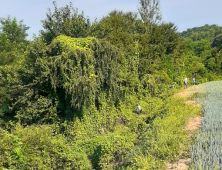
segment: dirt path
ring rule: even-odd
[[[191,164],[191,159],[189,158],[187,159],[180,159],[176,162],[172,163],[167,163],[167,170],[188,170],[189,166],[190,162]],[[193,86],[188,88],[181,92],[174,95],[174,96],[178,96],[187,98],[191,96],[196,92],[202,91],[201,90],[201,85],[196,85],[198,86]],[[202,118],[200,116],[196,116],[198,117],[190,118],[188,121],[186,128],[186,130],[195,130],[200,128],[201,124],[201,122]],[[201,107],[202,106],[198,104],[193,100],[188,100],[184,103],[193,105],[197,107]]]
[[[189,97],[195,93],[201,91],[202,90],[202,86],[200,85],[195,85],[197,86],[192,86],[183,90],[183,91],[174,95],[174,96]]]
[[[198,86],[193,86],[188,88],[181,92],[174,95],[174,96],[178,96],[187,98],[193,95],[194,93],[199,92],[200,92],[202,87],[200,86],[202,85],[196,85]],[[199,116],[198,116],[194,118],[190,118],[188,121],[188,123],[186,127],[187,130],[195,130],[200,128],[202,118]],[[187,100],[185,103],[189,105],[193,105],[197,107],[201,107],[201,105],[197,103],[193,100]]]

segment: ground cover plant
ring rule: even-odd
[[[222,82],[220,81],[214,81],[216,82],[212,82],[206,83],[204,84],[202,92],[205,95],[200,98],[195,99],[202,105],[203,115],[204,113],[204,115],[201,126],[201,130],[197,137],[197,139],[196,143],[192,148],[192,155],[193,169],[202,169],[206,170],[215,169],[220,169],[222,168],[221,157],[222,152],[221,150],[222,144],[221,137],[221,133],[222,125],[221,127],[222,120],[221,116],[222,110],[222,102],[221,104],[222,96],[221,92],[222,90]]]

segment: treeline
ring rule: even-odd
[[[221,68],[222,60],[221,52],[222,46],[221,47],[222,42],[222,38],[221,40],[222,34],[222,27],[215,25],[207,25],[200,27],[196,27],[183,32],[180,34],[185,42],[186,42],[188,49],[193,52],[194,55],[200,57],[201,61],[210,73],[218,75],[221,75],[221,71],[222,67]]]
[[[190,38],[194,41],[198,41],[204,39],[206,39],[212,42],[213,42],[216,36],[220,34],[221,34],[221,26],[216,25],[214,24],[215,25],[210,25],[206,24],[206,25],[199,27],[190,28],[185,31],[183,31],[180,35],[185,38]]]
[[[15,18],[1,19],[0,48],[0,119],[1,126],[0,136],[0,167],[8,169],[134,169],[142,168],[155,169],[164,169],[166,161],[171,161],[177,158],[181,149],[186,146],[185,132],[181,130],[187,119],[191,114],[198,114],[198,109],[191,112],[193,106],[185,106],[182,100],[170,97],[176,90],[182,88],[184,76],[190,79],[195,77],[200,83],[221,78],[221,49],[219,27],[207,25],[205,31],[195,29],[196,34],[206,33],[202,39],[192,39],[192,29],[180,34],[174,24],[161,22],[156,23],[149,20],[142,20],[133,12],[112,11],[100,20],[91,21],[70,4],[59,9],[54,2],[54,11],[49,10],[45,20],[42,20],[43,30],[40,30],[40,35],[31,41],[26,41],[28,27],[22,21],[18,22]],[[135,112],[136,103],[140,103],[143,109],[143,115],[137,116]],[[214,30],[213,34],[208,34],[208,28]],[[170,85],[175,85],[176,89],[170,89]]]

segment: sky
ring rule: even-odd
[[[161,11],[162,13],[162,18],[164,22],[170,22],[174,23],[177,27],[179,32],[185,31],[189,28],[203,26],[206,24],[210,25],[215,24],[222,27],[222,12],[221,8],[222,4],[222,0],[160,0]],[[28,39],[32,38],[35,33],[38,37],[39,30],[43,29],[42,26],[41,20],[46,19],[46,14],[49,8],[54,11],[53,0],[0,0],[0,18],[6,18],[10,15],[11,19],[15,17],[18,21],[23,20],[24,24],[31,28],[26,32],[29,34]],[[92,22],[96,17],[98,20],[105,16],[110,12],[114,10],[120,10],[126,12],[138,12],[139,0],[56,0],[58,7],[63,7],[69,4],[69,2],[72,2],[74,7],[78,8],[79,12],[84,11],[84,15],[89,17]]]

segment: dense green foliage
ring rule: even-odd
[[[45,30],[41,30],[42,37],[44,38],[47,43],[51,42],[53,38],[62,34],[73,37],[87,37],[89,34],[90,26],[90,22],[88,18],[84,17],[84,13],[78,14],[78,9],[73,7],[72,3],[61,8],[57,8],[57,5],[55,1],[53,2],[54,6],[54,10],[53,14],[49,8],[45,20],[42,20],[42,25],[44,29]]]
[[[196,27],[188,30],[181,33],[181,35],[188,46],[189,50],[196,56],[200,57],[201,60],[205,67],[206,68],[207,68],[210,75],[209,74],[207,75],[212,76],[212,72],[214,74],[221,75],[221,66],[222,58],[220,49],[221,50],[222,49],[221,44],[222,27],[220,27],[216,25],[206,25],[202,27]]]
[[[200,109],[185,105],[183,99],[172,97],[172,95],[182,87],[184,77],[192,78],[196,77],[199,83],[221,78],[221,53],[220,34],[217,29],[211,40],[205,36],[196,42],[190,34],[183,38],[177,31],[176,26],[172,23],[161,23],[157,24],[139,19],[135,13],[131,12],[113,11],[99,21],[92,22],[70,4],[58,9],[54,1],[55,8],[53,12],[49,10],[45,20],[42,20],[43,28],[39,37],[35,37],[33,41],[26,41],[26,31],[28,27],[14,19],[9,18],[1,20],[0,45],[0,169],[99,169],[165,169],[166,162],[176,160],[181,152],[188,144],[186,138],[187,132],[183,130],[188,118],[200,113]],[[141,104],[143,111],[141,115],[136,114],[136,103]],[[173,84],[176,88],[172,89],[168,88]],[[210,32],[207,27],[205,32]],[[12,36],[10,30],[14,30]]]
[[[199,41],[203,39],[206,39],[212,42],[214,40],[215,34],[216,36],[219,32],[220,34],[222,30],[221,26],[215,25],[216,24],[212,25],[209,25],[207,24],[201,27],[196,27],[188,29],[187,30],[182,32],[183,33],[180,33],[182,37],[186,38],[190,38],[194,41]]]

